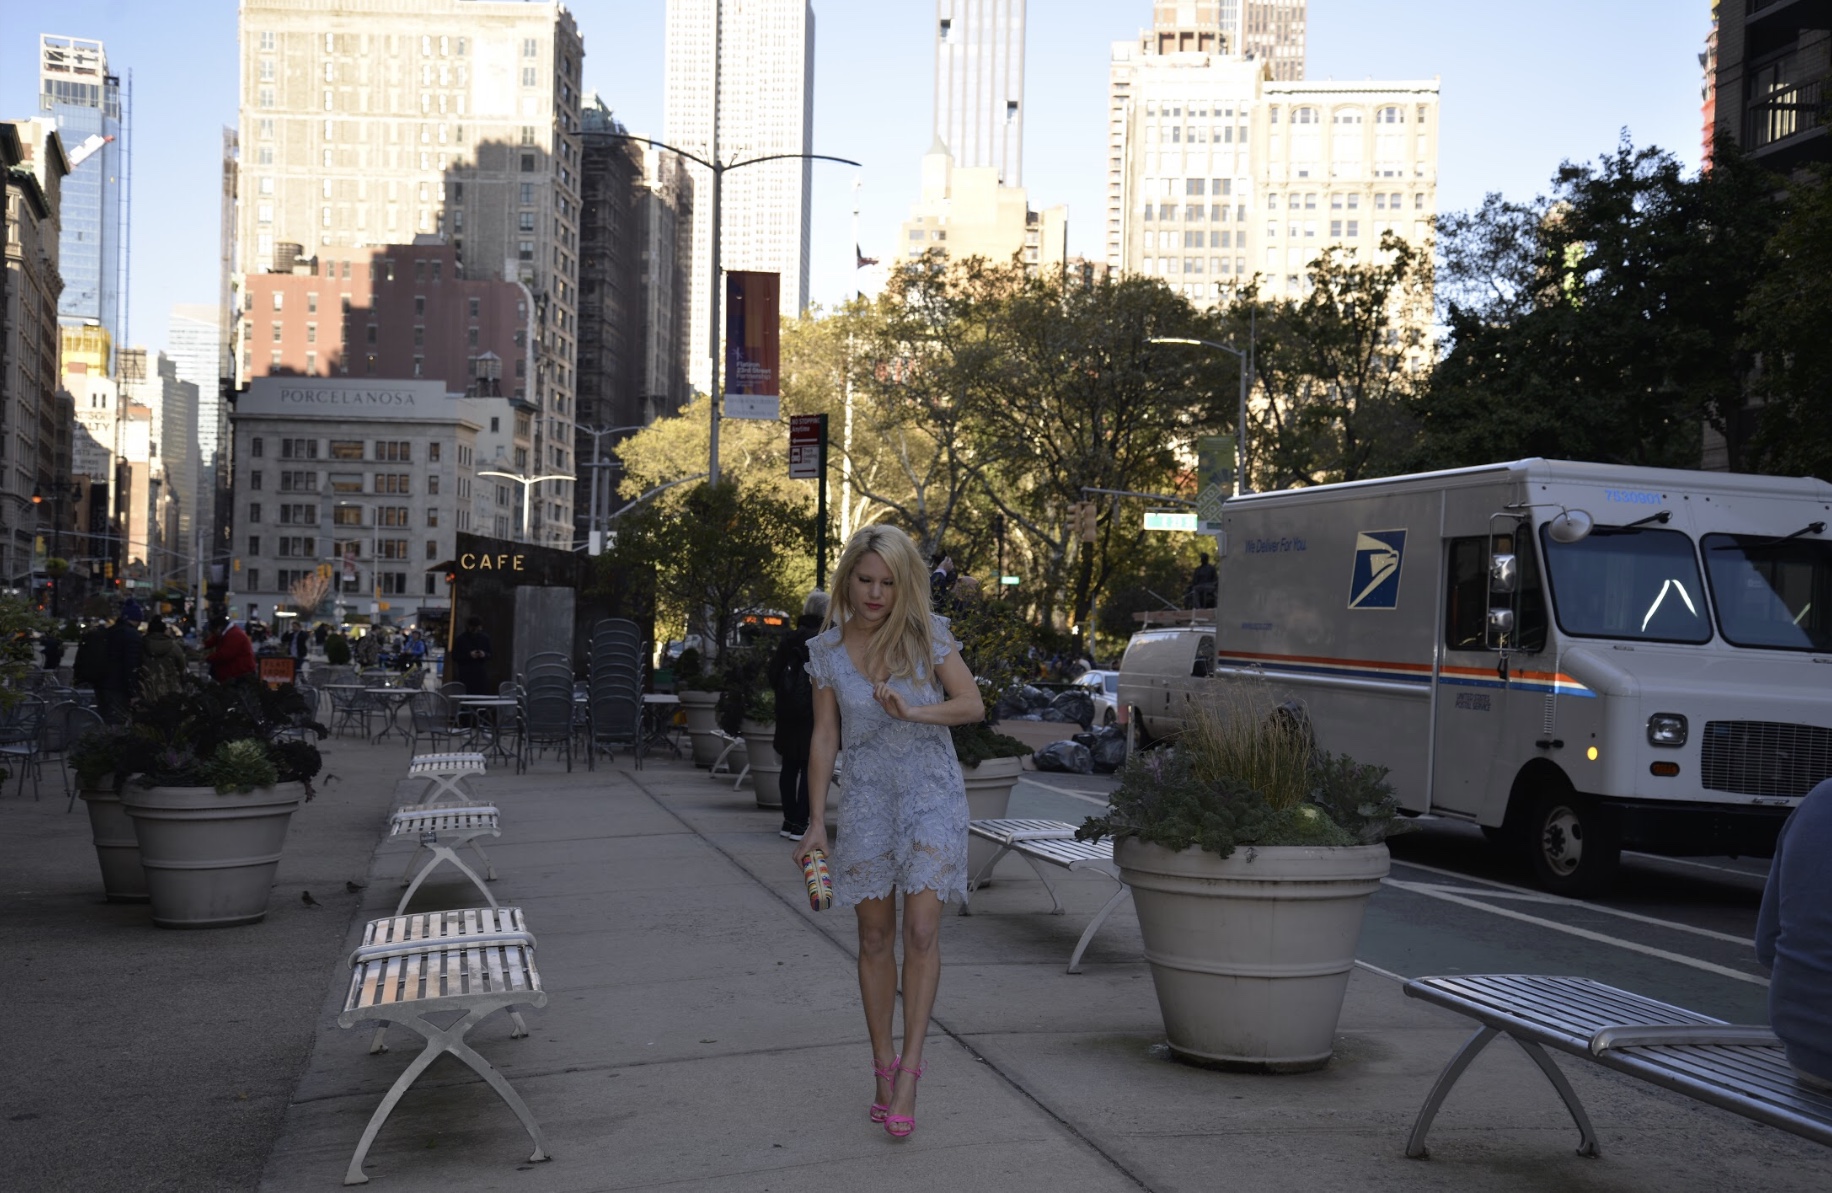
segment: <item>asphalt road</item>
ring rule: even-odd
[[[1550,895],[1533,886],[1526,863],[1488,843],[1474,827],[1447,821],[1429,821],[1390,841],[1393,869],[1369,907],[1357,955],[1365,965],[1407,978],[1428,974],[1497,972],[1577,975],[1740,1023],[1767,1023],[1767,978],[1754,958],[1753,933],[1767,866],[1766,860],[1718,858],[1672,859],[1629,853],[1609,896],[1581,901]],[[1115,783],[1111,776],[1026,774],[1012,795],[1010,815],[1079,821],[1099,811]]]

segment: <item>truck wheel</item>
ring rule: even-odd
[[[1146,729],[1143,715],[1139,707],[1135,705],[1130,708],[1127,725],[1128,731],[1131,738],[1130,748],[1139,751],[1143,751],[1157,744]]]
[[[1117,719],[1115,711],[1111,705],[1104,711],[1102,724],[1105,726],[1111,726],[1115,724]]]
[[[1603,892],[1612,881],[1620,859],[1620,847],[1597,802],[1561,786],[1536,792],[1529,806],[1522,840],[1539,884],[1554,893],[1577,898]]]

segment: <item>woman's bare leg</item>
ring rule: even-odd
[[[903,994],[904,1028],[902,1059],[904,1068],[912,1070],[921,1066],[923,1046],[938,985],[940,968],[939,925],[944,903],[934,890],[922,890],[905,896],[903,907]],[[891,1113],[906,1116],[912,1113],[916,1098],[915,1076],[899,1074],[891,1101]]]
[[[897,987],[897,973],[895,957],[896,915],[894,896],[862,900],[856,907],[859,941],[858,977],[874,1062],[880,1068],[888,1070],[895,1056],[893,1024]],[[889,1082],[879,1078],[874,1100],[881,1104],[889,1101],[891,1090]]]

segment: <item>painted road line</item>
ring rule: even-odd
[[[1586,909],[1620,918],[1753,948],[1753,939],[1610,907],[1605,905],[1531,890],[1504,883],[1410,861],[1396,863],[1400,865],[1469,882],[1481,883],[1496,888],[1496,892],[1472,891],[1468,894],[1490,897],[1523,899],[1553,905]],[[1437,887],[1444,890],[1452,890],[1456,888]]]
[[[1063,788],[1026,777],[1021,776],[1019,781],[1054,793],[1071,797],[1105,808],[1109,803],[1108,799],[1104,797],[1097,798],[1093,794],[1072,789]]]
[[[1665,864],[1717,872],[1755,880],[1759,883],[1766,883],[1766,871],[1747,870],[1692,860],[1644,853],[1637,851],[1624,851],[1624,855]],[[1765,861],[1768,859],[1752,859]]]
[[[1766,987],[1770,984],[1768,979],[1697,958],[1555,921],[1453,894],[1433,884],[1416,884],[1388,877],[1382,880],[1383,884],[1426,897],[1448,902],[1599,943],[1610,945],[1748,983]]]

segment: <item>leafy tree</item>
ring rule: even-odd
[[[1753,286],[1741,317],[1749,346],[1760,356],[1753,387],[1761,403],[1751,457],[1767,472],[1812,475],[1832,481],[1832,336],[1828,335],[1826,311],[1832,310],[1832,174],[1822,173],[1810,179],[1796,179],[1788,194],[1786,211],[1764,257],[1762,278]]]
[[[797,563],[805,564],[810,543],[811,520],[804,503],[781,497],[763,485],[726,476],[717,483],[692,487],[675,508],[657,502],[642,506],[621,518],[614,548],[601,557],[600,567],[635,573],[653,571],[657,621],[685,626],[702,636],[711,651],[719,651],[731,638],[742,613],[757,608],[789,608],[806,576],[797,574]]]
[[[1296,301],[1263,302],[1251,287],[1228,313],[1229,323],[1243,329],[1251,316],[1257,328],[1254,356],[1256,392],[1264,398],[1252,410],[1251,465],[1257,488],[1278,488],[1360,479],[1396,471],[1413,434],[1411,408],[1427,374],[1425,333],[1429,318],[1432,275],[1430,258],[1389,231],[1372,259],[1360,260],[1352,250],[1331,247],[1309,265],[1307,293]]]
[[[1449,346],[1417,411],[1421,434],[1413,466],[1452,466],[1539,455],[1640,465],[1695,467],[1699,463],[1702,428],[1708,420],[1729,440],[1731,468],[1744,467],[1743,411],[1752,360],[1736,318],[1762,267],[1762,250],[1774,226],[1773,181],[1727,147],[1707,174],[1688,179],[1670,154],[1624,144],[1592,166],[1566,164],[1557,176],[1552,197],[1522,207],[1491,198],[1478,216],[1451,220],[1446,225]]]

